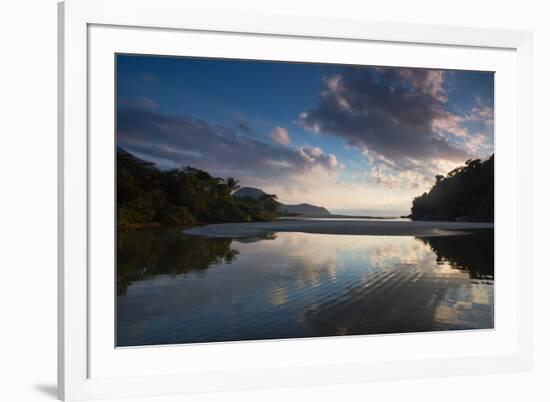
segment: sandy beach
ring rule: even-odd
[[[415,236],[443,236],[460,234],[471,229],[486,229],[493,228],[493,223],[455,222],[421,221],[406,221],[342,220],[303,220],[297,219],[268,222],[213,224],[191,228],[183,231],[184,234],[223,238],[241,238],[266,235],[266,233],[283,232],[296,232],[320,234],[361,235]]]

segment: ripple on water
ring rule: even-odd
[[[293,233],[278,233],[267,239],[212,239],[184,235],[168,228],[119,234],[117,258],[117,342],[119,346],[342,335],[351,334],[372,334],[461,329],[493,328],[493,230],[486,230],[458,236],[419,238],[404,236],[358,236]]]

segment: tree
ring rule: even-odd
[[[117,226],[140,226],[153,224],[184,225],[192,225],[196,223],[235,222],[261,221],[274,219],[279,204],[276,200],[276,195],[267,195],[261,199],[239,200],[232,197],[232,193],[240,188],[238,180],[232,177],[224,179],[212,176],[206,171],[191,167],[186,167],[164,171],[157,168],[154,164],[142,160],[119,148],[117,154]]]
[[[226,180],[226,184],[230,191],[232,193],[236,191],[241,187],[238,183],[239,183],[239,181],[232,177],[228,177]]]
[[[489,159],[482,161],[478,159],[466,161],[464,166],[460,166],[448,173],[446,177],[440,175],[436,176],[436,182],[429,192],[424,193],[413,200],[411,211],[411,218],[417,220],[456,220],[485,221],[490,222],[494,221],[494,154]]]

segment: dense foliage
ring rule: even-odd
[[[265,195],[258,199],[250,198],[233,198],[232,193],[239,188],[238,181],[233,178],[224,179],[212,176],[204,171],[190,167],[164,171],[157,168],[154,164],[142,160],[119,148],[117,152],[117,226],[140,226],[156,224],[183,225],[192,225],[198,222],[204,223],[225,222],[244,222],[270,220],[274,219],[279,204],[275,195]]]
[[[459,167],[448,173],[446,177],[441,175],[436,176],[436,182],[429,192],[423,194],[413,200],[411,218],[415,220],[447,220],[494,222],[494,154],[488,160],[482,161],[478,159],[466,161],[465,166]]]

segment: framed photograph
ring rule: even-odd
[[[59,397],[64,400],[152,396],[182,393],[530,370],[531,364],[531,36],[529,32],[345,20],[324,20],[293,16],[214,13],[186,8],[179,0],[68,0],[59,5]]]

